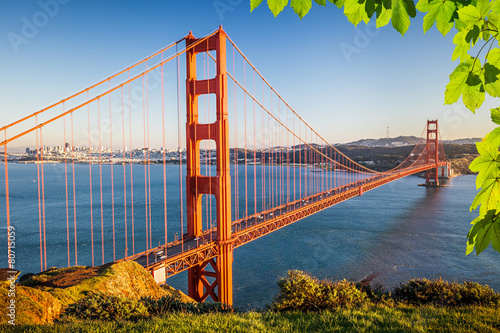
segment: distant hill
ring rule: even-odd
[[[368,139],[363,139],[347,143],[342,145],[353,146],[357,146],[380,147],[393,147],[412,146],[417,144],[420,138],[413,136],[398,136],[400,137],[390,138]],[[456,144],[460,145],[467,144],[473,144],[476,142],[481,141],[481,138],[466,138],[462,139],[448,140],[443,140],[443,143],[448,144]]]
[[[419,138],[414,136],[398,136],[400,137],[392,138],[366,139],[363,139],[348,143],[344,144],[347,145],[365,146],[374,147],[398,147],[412,145],[417,145]]]

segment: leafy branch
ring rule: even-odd
[[[459,60],[459,64],[449,76],[450,80],[444,92],[444,104],[454,104],[461,98],[465,106],[473,113],[484,103],[486,93],[492,97],[500,97],[500,49],[498,43],[500,39],[499,33],[500,19],[500,0],[418,0],[416,6],[413,0],[328,0],[342,10],[348,20],[356,26],[361,22],[367,23],[374,18],[378,28],[390,23],[402,36],[406,33],[417,10],[425,14],[423,21],[424,34],[434,26],[444,37],[454,28],[456,33],[453,39],[455,46],[452,56],[452,61]],[[478,217],[471,222],[472,226],[467,236],[467,255],[475,249],[477,255],[490,245],[500,253],[500,126],[476,144],[479,155],[470,165],[471,170],[478,173],[475,186],[480,189],[472,203],[470,210],[480,209]],[[301,19],[309,12],[312,6],[312,0],[290,0],[290,6]],[[267,5],[275,17],[289,4],[289,0],[267,0]],[[500,125],[500,107],[491,110],[491,118],[494,123]],[[250,11],[255,10],[264,0],[250,0]],[[478,42],[483,44],[473,58],[469,53]],[[317,5],[327,6],[326,0],[313,0]],[[481,60],[480,56],[487,45],[488,51]]]

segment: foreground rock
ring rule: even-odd
[[[190,298],[179,291],[167,286],[163,288],[158,285],[150,274],[141,266],[135,262],[118,262],[96,267],[77,266],[59,269],[51,269],[30,277],[15,285],[15,297],[9,297],[9,282],[2,282],[2,287],[0,291],[0,308],[5,309],[9,306],[11,298],[15,300],[15,324],[36,324],[51,323],[58,318],[64,309],[69,305],[83,298],[91,292],[103,293],[109,295],[138,299],[142,297],[148,297],[159,298],[165,295],[175,296],[186,302],[195,302]],[[0,324],[5,324],[12,319],[4,315]]]

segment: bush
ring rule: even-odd
[[[469,305],[490,306],[496,306],[500,305],[500,294],[495,292],[488,286],[484,286],[477,283],[465,281],[463,284],[455,283],[450,283],[441,279],[433,280],[429,280],[425,279],[413,279],[404,284],[402,284],[394,290],[394,296],[397,300],[416,305],[426,304],[430,304],[446,306],[465,306]]]
[[[196,314],[215,313],[226,313],[233,312],[233,308],[231,306],[221,303],[206,302],[202,303],[185,303],[176,297],[174,296],[167,295],[158,299],[154,299],[150,297],[144,297],[140,299],[148,311],[150,315],[157,316],[161,316],[173,312],[183,312]]]
[[[116,320],[135,320],[149,317],[149,314],[145,306],[140,302],[134,299],[128,299],[123,297],[111,296],[96,293],[92,293],[79,301],[68,306],[64,314],[82,319]]]
[[[320,281],[301,271],[294,270],[287,273],[287,277],[282,278],[278,281],[279,293],[269,308],[279,311],[297,310],[308,311],[315,311],[343,306],[348,307],[358,307],[370,304],[369,300],[366,293],[357,289],[354,283],[344,280],[335,282],[327,281]]]

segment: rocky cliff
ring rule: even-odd
[[[51,323],[60,316],[65,307],[83,298],[91,292],[103,293],[111,295],[137,299],[147,296],[157,298],[166,295],[172,295],[176,296],[185,302],[195,302],[190,298],[179,291],[167,286],[161,288],[149,273],[141,266],[135,262],[118,262],[96,267],[77,266],[59,269],[54,268],[25,279],[20,283],[14,285],[15,294],[14,298],[8,294],[12,289],[10,282],[2,282],[0,293],[0,308],[6,309],[13,298],[15,302],[15,324],[35,324]],[[0,324],[4,324],[13,319],[3,315]]]

